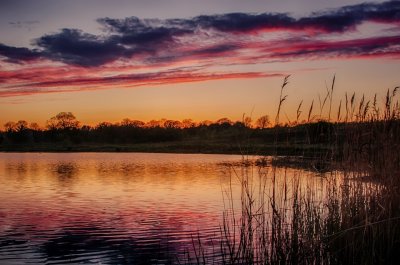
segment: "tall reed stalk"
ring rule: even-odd
[[[324,161],[329,157],[340,169],[318,174],[275,165],[272,158],[264,158],[265,163],[255,164],[244,156],[242,166],[232,165],[229,169],[230,183],[224,194],[225,209],[222,220],[218,254],[220,264],[400,264],[400,107],[396,99],[398,88],[388,90],[382,106],[380,106],[376,95],[371,102],[363,96],[358,100],[355,94],[350,97],[345,93],[345,113],[342,115],[342,101],[340,101],[336,120],[328,143],[331,147],[327,155],[315,156]],[[320,100],[320,111],[319,120],[323,119],[322,115],[326,102],[330,103],[326,121],[331,121],[333,104],[332,99],[335,81],[335,76],[325,98]],[[276,120],[278,125],[282,105],[287,96],[283,92],[289,80],[285,78],[281,90]],[[313,102],[308,112],[308,124],[313,121]],[[239,195],[235,191],[235,181],[240,188]],[[296,113],[299,121],[301,103]]]

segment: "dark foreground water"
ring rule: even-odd
[[[172,264],[186,263],[188,250],[193,259],[193,245],[197,248],[198,238],[202,243],[202,248],[208,250],[205,255],[217,255],[208,260],[218,260],[218,251],[211,251],[219,247],[220,226],[224,207],[223,194],[227,186],[235,192],[239,190],[238,183],[230,185],[230,178],[233,174],[228,174],[226,164],[240,162],[241,156],[219,155],[145,154],[129,153],[68,153],[64,154],[30,153],[0,153],[0,264]]]

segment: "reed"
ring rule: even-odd
[[[384,102],[380,106],[376,94],[372,100],[367,100],[363,94],[358,100],[354,92],[350,98],[346,92],[344,100],[345,113],[342,113],[342,99],[338,105],[337,117],[329,138],[329,154],[315,156],[314,164],[327,160],[341,170],[331,170],[316,177],[315,172],[309,175],[303,170],[298,170],[285,166],[279,166],[273,161],[277,158],[263,158],[263,163],[252,163],[244,156],[242,166],[232,165],[229,169],[230,184],[224,192],[225,211],[223,212],[218,252],[220,259],[217,264],[400,264],[400,151],[400,107],[396,98],[398,87],[387,91]],[[323,98],[319,97],[320,108],[317,122],[323,120],[330,122],[332,117],[334,84],[337,77],[333,76],[331,87]],[[278,126],[283,103],[287,97],[283,91],[288,82],[288,76],[282,84],[276,120]],[[307,123],[313,123],[313,100],[308,112]],[[324,109],[328,101],[328,117],[323,117]],[[301,114],[301,102],[297,110],[296,122]],[[239,194],[233,187],[236,180],[240,188]],[[312,141],[308,133],[308,144]],[[204,264],[212,263],[203,260]]]

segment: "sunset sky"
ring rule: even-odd
[[[275,117],[283,76],[291,75],[286,92],[289,96],[284,109],[285,119],[293,119],[299,102],[304,99],[303,107],[307,109],[313,100],[324,94],[336,74],[334,101],[339,102],[346,92],[373,97],[375,92],[383,97],[386,90],[400,85],[400,1],[381,1],[367,2],[355,0],[282,0],[278,1],[256,0],[137,0],[133,1],[77,0],[62,1],[52,0],[1,0],[0,8],[0,126],[9,121],[26,120],[44,125],[46,120],[62,111],[71,111],[82,123],[93,125],[101,121],[115,122],[127,118],[145,121],[164,118],[173,119],[215,120],[224,117],[239,121],[244,113],[255,118],[265,114]]]

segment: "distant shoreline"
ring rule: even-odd
[[[147,143],[141,144],[60,144],[42,144],[0,145],[0,152],[6,153],[11,152],[29,153],[32,152],[57,153],[90,152],[107,152],[118,153],[122,152],[141,153],[171,153],[194,154],[221,154],[244,155],[290,155],[315,156],[316,153],[326,152],[328,146],[320,145],[299,146],[289,145],[280,145],[276,148],[273,144],[254,144],[247,146],[241,146],[237,144],[219,143],[208,143],[206,142],[201,144],[187,143],[176,141],[178,142]]]

